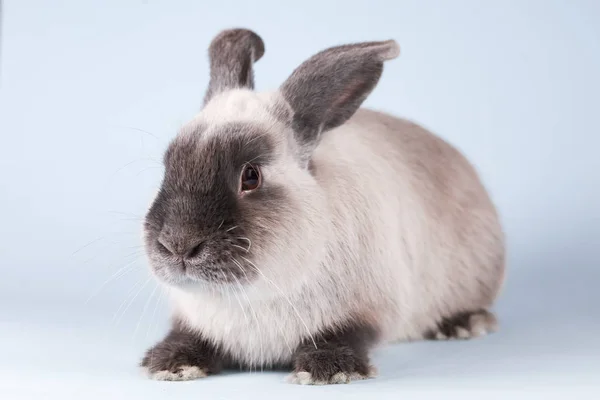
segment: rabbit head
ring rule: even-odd
[[[299,284],[315,273],[328,254],[328,244],[335,235],[335,228],[325,193],[311,163],[311,157],[323,134],[343,124],[352,116],[376,85],[383,71],[383,61],[397,57],[399,50],[395,41],[361,43],[333,47],[318,53],[300,65],[277,91],[265,93],[254,93],[253,64],[264,55],[264,45],[259,35],[244,29],[223,30],[209,46],[210,80],[201,112],[183,128],[170,144],[164,156],[165,172],[161,186],[146,216],[144,227],[146,248],[153,272],[162,282],[181,287],[216,286],[234,284],[250,285],[265,280],[282,284]]]

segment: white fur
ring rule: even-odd
[[[369,374],[366,376],[357,373],[347,374],[349,373],[340,372],[332,376],[329,381],[322,381],[314,379],[310,372],[302,371],[294,372],[286,377],[286,382],[289,383],[304,385],[315,385],[338,384],[346,384],[355,381],[373,378],[377,376],[377,369],[370,365]]]
[[[273,115],[269,112],[268,106],[271,102],[271,98],[274,94],[266,92],[260,93],[245,89],[237,89],[233,91],[230,91],[215,95],[210,102],[206,104],[199,114],[195,117],[181,129],[180,135],[184,135],[195,134],[199,124],[203,125],[209,128],[203,135],[207,138],[214,134],[219,132],[218,127],[229,122],[241,122],[264,123],[271,125],[277,122]]]
[[[479,311],[481,312],[474,313],[470,316],[465,326],[461,326],[459,325],[454,327],[455,331],[452,332],[450,337],[446,336],[443,332],[439,331],[434,333],[433,337],[438,340],[470,339],[485,335],[497,331],[498,323],[493,313],[486,311]]]
[[[206,377],[207,375],[206,371],[203,370],[196,366],[183,366],[179,368],[178,372],[173,372],[166,370],[154,372],[152,373],[148,372],[149,377],[154,380],[167,381],[179,381],[194,380]]]
[[[213,340],[240,360],[255,367],[289,360],[300,341],[324,329],[355,320],[366,321],[381,329],[383,342],[418,339],[444,317],[463,311],[490,307],[501,285],[504,268],[504,239],[494,207],[470,164],[454,148],[417,125],[383,114],[361,109],[343,126],[326,133],[313,155],[314,177],[295,162],[289,131],[269,110],[269,98],[242,90],[235,90],[216,97],[181,134],[194,134],[194,124],[214,126],[230,121],[252,121],[265,127],[268,133],[280,141],[277,160],[263,171],[264,180],[289,187],[290,212],[281,215],[277,238],[266,244],[252,244],[252,258],[262,274],[255,283],[243,287],[234,285],[222,290],[171,290],[176,314],[206,337]],[[310,382],[311,378],[303,375],[296,378],[299,383]],[[209,128],[209,135],[220,131]]]

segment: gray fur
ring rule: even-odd
[[[254,89],[253,63],[259,60],[264,54],[264,44],[261,38],[253,32],[245,29],[233,29],[224,31],[214,38],[209,47],[210,69],[210,82],[204,100],[205,105],[215,95],[230,89],[239,88],[243,88]]]
[[[393,41],[385,41],[342,45],[324,50],[311,57],[297,68],[281,87],[281,93],[294,111],[293,128],[302,151],[303,159],[308,158],[317,145],[321,133],[341,125],[352,116],[375,87],[382,73],[384,61],[396,57],[399,52],[397,44]]]

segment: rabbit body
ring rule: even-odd
[[[414,123],[367,109],[361,109],[343,125],[327,132],[314,152],[311,167],[318,185],[309,197],[323,204],[317,217],[325,223],[307,232],[320,243],[307,249],[300,240],[295,243],[282,243],[282,250],[271,263],[279,265],[256,264],[264,273],[275,272],[253,287],[236,287],[225,293],[171,289],[175,302],[176,314],[245,364],[256,367],[289,363],[298,344],[323,330],[358,320],[377,328],[380,343],[421,339],[446,317],[490,307],[499,291],[504,275],[504,240],[496,211],[471,164],[451,145]],[[224,122],[228,118],[226,102],[237,95],[239,105],[230,112],[233,121],[246,119],[240,108],[246,110],[248,120],[263,116],[265,124],[276,126],[266,112],[248,104],[253,100],[252,94],[234,93],[214,105],[220,115],[203,118]],[[298,265],[294,259],[288,261],[286,247],[295,247],[321,255],[309,261],[315,265]],[[311,272],[307,274],[298,272],[298,267]],[[194,123],[184,131],[194,132]]]

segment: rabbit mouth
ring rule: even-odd
[[[225,262],[215,263],[205,262],[197,264],[192,261],[184,261],[185,276],[192,280],[218,284],[246,284],[252,281],[255,276],[254,272],[246,267],[242,262],[232,258],[230,262]]]
[[[232,257],[229,262],[223,261],[212,262],[209,260],[184,260],[180,259],[168,261],[164,259],[157,263],[152,263],[152,269],[155,276],[160,280],[169,285],[181,287],[204,285],[246,285],[254,281],[258,275],[257,270],[252,267],[253,262],[248,259],[237,259]]]

